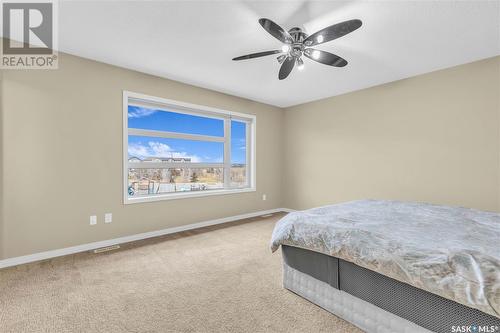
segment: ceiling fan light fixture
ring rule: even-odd
[[[298,70],[303,70],[304,68],[304,63],[302,59],[300,58],[298,58],[296,62],[297,62],[297,66]]]
[[[290,45],[286,44],[284,44],[281,49],[283,49],[281,50],[285,53],[288,53],[289,52],[291,48],[290,49]]]
[[[311,54],[311,55],[314,60],[318,60],[320,57],[320,52],[317,50],[313,50]]]

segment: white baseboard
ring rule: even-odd
[[[109,246],[160,236],[203,227],[226,223],[273,213],[282,212],[292,212],[293,210],[285,208],[277,208],[275,209],[267,210],[233,216],[186,225],[148,232],[112,239],[79,245],[65,248],[41,252],[33,254],[0,260],[0,269],[4,268],[28,263],[57,257],[96,249]]]

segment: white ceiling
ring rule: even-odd
[[[61,1],[59,8],[59,43],[61,51],[96,60],[278,106],[285,107],[361,89],[412,76],[493,56],[500,54],[500,1],[404,1],[320,1],[316,2],[296,1],[253,2],[231,1]],[[249,53],[280,48],[282,44],[266,32],[258,23],[260,17],[269,18],[287,29],[296,26],[303,27],[309,34],[332,24],[355,18],[363,20],[363,26],[349,35],[322,45],[317,48],[337,54],[349,61],[349,66],[342,68],[329,67],[306,59],[305,69],[300,72],[295,69],[286,80],[279,81],[277,77],[279,66],[275,56],[237,62],[230,61],[233,57]]]

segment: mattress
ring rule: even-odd
[[[484,212],[472,209],[393,201],[362,200],[347,203],[317,208],[305,211],[290,213],[276,224],[271,241],[271,250],[276,251],[280,245],[289,245],[314,251],[333,256],[396,280],[494,316],[500,319],[500,248],[497,243],[500,238],[500,215],[496,213]]]

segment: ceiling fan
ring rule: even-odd
[[[270,20],[262,17],[259,21],[260,25],[269,33],[284,44],[280,50],[274,50],[254,53],[233,58],[234,61],[245,60],[265,56],[281,53],[283,53],[276,58],[281,65],[278,76],[280,80],[285,79],[291,72],[296,64],[301,71],[304,67],[303,55],[313,60],[323,64],[338,67],[342,67],[346,66],[348,62],[344,59],[334,54],[324,51],[312,48],[311,47],[339,38],[357,29],[362,25],[362,21],[357,19],[350,20],[335,24],[321,30],[311,35],[307,35],[302,29],[295,27],[291,29],[287,32],[277,24]]]

